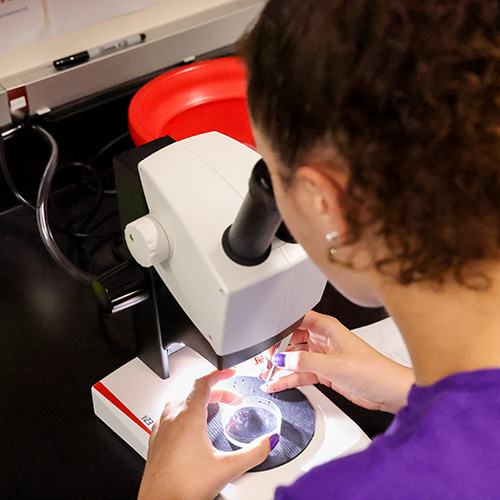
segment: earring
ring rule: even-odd
[[[328,256],[329,260],[333,262],[335,261],[335,255],[337,251],[336,246],[336,241],[335,241],[338,237],[340,232],[336,231],[332,231],[329,233],[325,235],[326,239],[329,245]]]

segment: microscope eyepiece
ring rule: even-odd
[[[225,252],[231,260],[241,265],[250,266],[255,266],[265,261],[271,252],[271,242],[282,222],[275,200],[270,175],[264,160],[259,160],[254,167],[250,178],[248,194],[245,198],[233,224],[225,230],[222,241]]]

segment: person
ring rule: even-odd
[[[270,0],[242,43],[242,54],[248,69],[248,103],[257,146],[269,168],[278,207],[291,233],[339,291],[361,306],[385,306],[399,328],[411,355],[413,371],[386,359],[337,322],[334,318],[310,312],[294,335],[289,350],[275,359],[283,369],[268,391],[316,383],[327,384],[360,405],[397,413],[392,425],[364,451],[316,467],[289,486],[277,488],[276,499],[475,499],[490,500],[499,497],[500,397],[500,6],[496,0]],[[232,397],[209,388],[232,373],[217,371],[197,381],[187,401],[168,405],[154,428],[139,498],[212,499],[225,484],[265,458],[272,444],[268,435],[248,449],[229,455],[213,451],[206,434],[206,403]]]

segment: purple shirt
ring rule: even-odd
[[[428,387],[412,387],[409,394],[408,405],[398,412],[392,424],[384,434],[377,437],[365,451],[318,466],[300,478],[289,487],[281,487],[276,490],[276,500],[327,500],[332,499],[369,500],[487,500],[500,499],[500,369],[488,369],[479,371],[454,374]]]

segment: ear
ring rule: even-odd
[[[314,211],[311,215],[321,221],[325,230],[325,234],[331,231],[338,231],[341,236],[346,233],[347,225],[344,218],[340,203],[340,197],[347,185],[348,177],[347,171],[329,169],[327,173],[322,167],[312,166],[301,166],[296,173],[296,180],[301,190],[301,198],[305,205],[306,209]]]

